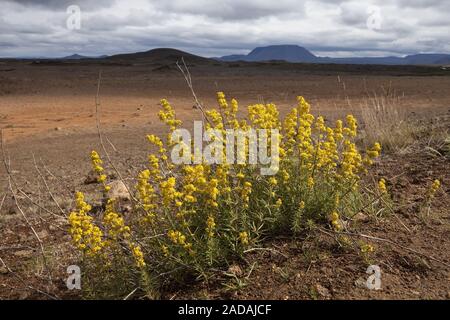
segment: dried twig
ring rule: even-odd
[[[130,197],[134,202],[139,203],[138,199],[135,198],[125,181],[123,177],[115,165],[110,156],[104,144],[103,139],[103,135],[101,130],[100,121],[99,106],[100,108],[100,90],[102,75],[101,71],[100,70],[98,79],[96,96],[95,100],[95,104],[96,122],[97,132],[100,144],[104,152],[109,163],[117,175],[124,185],[128,192],[130,196]]]
[[[0,213],[2,208],[3,207],[4,201],[7,195],[6,193],[5,193],[0,204]]]
[[[3,158],[4,166],[8,176],[8,183],[9,189],[12,194],[15,204],[20,213],[36,239],[39,245],[44,265],[47,269],[49,273],[49,279],[52,283],[51,271],[48,266],[44,248],[43,243],[38,234],[30,222],[27,216],[22,209],[20,205],[16,194],[13,187],[13,178],[10,167],[10,163],[5,159],[7,159],[3,140],[3,130],[0,130],[0,141],[2,154]]]
[[[47,167],[42,159],[43,158],[39,158],[40,163],[42,167],[50,176],[57,180],[62,180],[64,182],[64,180],[60,178],[59,178],[54,174],[52,173],[48,167]],[[64,183],[63,184],[64,188],[67,190],[69,194],[72,194],[73,192],[73,190],[68,187],[66,183]],[[71,198],[70,201],[73,201]]]
[[[251,248],[244,251],[244,253],[248,253],[254,251],[268,251],[273,253],[278,254],[284,257],[284,258],[288,258],[288,256],[279,251],[275,250],[275,249],[259,247],[254,247],[256,248]]]
[[[66,214],[59,204],[57,200],[55,198],[49,187],[45,178],[38,167],[34,153],[32,153],[33,160],[35,168],[38,174],[41,178],[51,198],[61,212],[63,216],[66,216]]]
[[[140,287],[136,288],[129,293],[128,295],[123,298],[123,300],[128,300],[139,288]]]
[[[213,125],[207,116],[203,106],[198,99],[194,89],[193,87],[191,75],[189,70],[185,62],[184,57],[182,57],[181,62],[182,60],[182,64],[181,66],[177,60],[176,64],[177,66],[180,71],[185,79],[186,82],[191,92],[194,99],[195,105],[194,107],[200,110],[204,121],[206,120],[213,128]]]

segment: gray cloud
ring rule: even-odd
[[[395,0],[391,1],[373,0],[362,1],[354,0],[341,1],[327,0],[304,1],[294,0],[216,0],[176,0],[170,1],[144,0],[99,0],[95,1],[81,0],[0,0],[0,56],[60,56],[75,53],[94,55],[147,50],[156,47],[174,47],[207,56],[216,56],[234,53],[245,53],[257,46],[272,44],[300,44],[320,54],[335,55],[362,55],[407,54],[419,52],[450,52],[450,23],[448,16],[450,0]],[[67,8],[71,4],[79,5],[82,11],[80,30],[70,30],[66,28]],[[367,23],[371,5],[378,9],[382,20],[380,29],[369,29]]]
[[[18,4],[29,7],[37,7],[48,8],[52,10],[57,10],[64,9],[71,5],[77,5],[86,10],[90,10],[98,8],[110,7],[115,4],[116,0],[94,0],[96,1],[88,0],[16,0],[10,1],[12,0],[6,0],[6,1]]]
[[[155,1],[155,8],[166,12],[183,14],[202,15],[214,18],[219,18],[223,20],[249,20],[272,16],[276,16],[292,12],[303,13],[303,3],[295,0],[287,0],[267,1],[249,0],[245,1],[239,0],[218,1],[204,0],[173,0],[171,1]]]

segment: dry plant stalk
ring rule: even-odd
[[[417,129],[415,127],[408,118],[408,113],[406,108],[402,108],[401,103],[401,99],[393,93],[388,92],[384,95],[378,95],[375,93],[367,98],[361,108],[361,114],[365,127],[365,141],[369,144],[375,141],[380,142],[384,150],[397,151],[403,149],[414,142],[414,134]]]

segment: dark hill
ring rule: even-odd
[[[183,57],[186,63],[209,63],[213,61],[213,60],[195,55],[180,50],[168,48],[159,48],[143,52],[132,53],[126,54],[120,54],[111,56],[106,59],[111,60],[118,61],[135,62],[142,63],[163,64],[167,64],[174,63],[181,60]]]

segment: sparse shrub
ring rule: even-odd
[[[373,95],[367,99],[361,111],[362,118],[365,127],[364,134],[364,140],[368,143],[380,142],[383,146],[384,150],[389,151],[398,151],[403,149],[411,144],[415,141],[415,136],[419,129],[408,117],[407,108],[402,108],[400,101],[397,97],[389,95],[383,96]]]
[[[275,104],[249,105],[247,119],[237,119],[238,104],[236,100],[227,101],[223,93],[218,93],[219,108],[205,112],[205,126],[223,132],[229,129],[238,129],[245,133],[252,129],[278,129],[279,153],[276,175],[261,175],[257,165],[243,164],[174,164],[168,151],[177,145],[171,134],[182,125],[169,103],[162,99],[159,117],[169,128],[169,135],[163,139],[153,135],[148,136],[149,142],[156,147],[156,152],[149,155],[147,167],[139,173],[135,190],[135,201],[132,212],[126,217],[116,209],[114,200],[109,198],[101,218],[95,219],[90,215],[91,207],[85,202],[81,193],[77,193],[77,210],[70,214],[71,233],[75,246],[82,252],[87,271],[88,292],[92,297],[108,287],[108,296],[122,297],[134,288],[140,287],[150,297],[156,297],[159,288],[175,281],[185,281],[193,277],[207,277],[212,268],[222,266],[241,257],[247,249],[257,245],[266,237],[280,235],[291,235],[308,229],[311,224],[328,225],[336,231],[343,230],[346,217],[353,216],[364,196],[359,190],[361,178],[380,153],[381,147],[378,142],[364,153],[360,153],[354,141],[358,134],[356,118],[348,114],[345,123],[339,119],[332,127],[326,124],[323,117],[315,117],[310,112],[310,106],[302,97],[298,97],[298,105],[281,121]],[[93,151],[92,162],[102,184],[107,187],[100,157]],[[266,148],[271,149],[271,137],[264,137]],[[244,152],[247,158],[250,148],[246,148]]]

